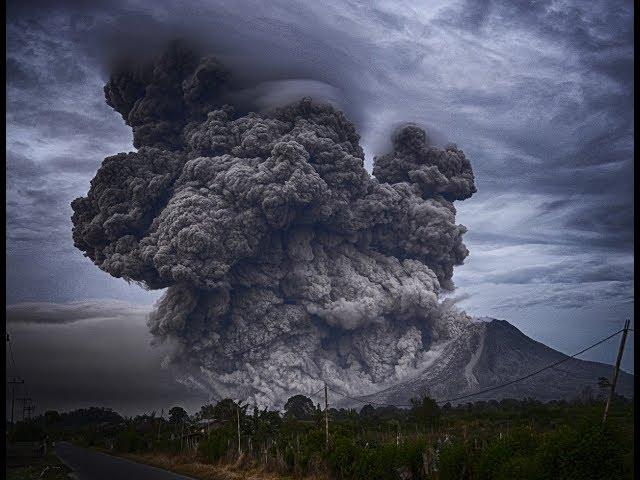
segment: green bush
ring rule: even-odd
[[[631,478],[629,463],[625,461],[626,449],[621,437],[615,428],[608,426],[603,428],[598,422],[584,423],[576,427],[564,425],[552,432],[538,433],[526,428],[515,430],[501,439],[493,439],[481,451],[476,451],[458,442],[444,446],[440,454],[439,461],[440,479],[445,480],[469,479],[474,480],[506,480],[516,478],[523,480],[601,480]]]
[[[544,478],[545,472],[545,468],[536,456],[528,456],[524,453],[523,455],[515,456],[506,460],[492,478],[496,480],[511,480],[515,479],[522,480],[539,480]]]
[[[563,426],[556,431],[547,435],[539,449],[539,460],[548,473],[547,478],[560,480],[615,479],[624,478],[624,460],[623,455],[624,447],[611,428],[601,426],[598,422],[591,425],[585,425],[575,428],[568,426]]]
[[[454,442],[444,446],[439,453],[438,468],[441,480],[460,480],[469,478],[469,472],[468,455],[465,447],[462,443]]]
[[[317,462],[318,464],[325,452],[325,435],[324,431],[318,430],[314,430],[302,435],[300,442],[300,449],[296,456],[299,470],[304,474],[309,473],[309,466]]]
[[[331,470],[337,479],[349,479],[354,478],[355,472],[359,467],[358,463],[362,463],[362,450],[350,439],[343,437],[333,440],[332,448],[328,456],[328,462]]]
[[[474,463],[471,469],[478,480],[491,480],[500,476],[505,469],[505,465],[511,463],[519,456],[528,457],[532,455],[536,447],[536,440],[533,432],[527,428],[522,428],[514,430],[502,438],[493,438],[481,452],[475,453],[474,458]]]
[[[481,453],[476,455],[474,468],[475,476],[480,480],[490,480],[496,477],[506,463],[511,459],[514,454],[514,449],[506,437],[497,441],[491,442]]]
[[[421,475],[422,467],[422,453],[425,448],[424,442],[409,441],[399,445],[387,444],[372,448],[359,445],[353,440],[345,437],[335,438],[331,449],[327,457],[327,461],[334,476],[338,479],[361,479],[365,478],[373,480],[394,480],[398,478],[398,470],[407,469],[416,479]]]
[[[199,454],[203,456],[207,461],[215,462],[221,459],[227,453],[230,437],[229,433],[223,429],[215,429],[210,432],[208,436],[200,441],[198,448]]]
[[[140,451],[145,449],[146,443],[143,437],[133,430],[125,430],[118,433],[114,442],[114,446],[117,451],[129,453]]]
[[[41,441],[44,437],[44,430],[40,426],[33,422],[23,421],[15,424],[14,428],[10,435],[10,440],[16,442],[30,442]]]

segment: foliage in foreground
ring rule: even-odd
[[[443,448],[440,457],[440,479],[445,480],[463,479],[494,480],[509,480],[515,478],[523,480],[577,480],[633,478],[632,465],[624,456],[623,439],[611,428],[598,424],[585,424],[576,427],[562,424],[556,431],[538,433],[525,428],[520,428],[501,438],[492,440],[482,449],[475,451],[462,442],[456,442]]]
[[[602,404],[594,401],[541,403],[531,400],[510,400],[484,402],[441,408],[428,398],[413,402],[413,408],[405,410],[389,407],[375,408],[369,405],[359,411],[330,409],[330,446],[325,446],[324,412],[305,398],[297,398],[289,402],[285,413],[247,408],[227,399],[215,405],[206,405],[194,416],[186,417],[182,409],[173,409],[168,421],[150,414],[125,419],[109,411],[87,410],[86,422],[81,421],[82,415],[56,415],[50,412],[30,425],[21,427],[22,435],[37,435],[42,430],[50,438],[67,439],[83,445],[109,449],[116,453],[182,455],[208,464],[235,465],[300,478],[310,475],[343,480],[366,479],[500,480],[505,479],[633,479],[633,403],[620,398],[615,400],[607,426],[601,426]],[[240,447],[242,454],[238,456],[238,419],[240,431]],[[63,418],[74,419],[65,425]],[[207,429],[208,419],[213,421]]]

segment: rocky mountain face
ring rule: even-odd
[[[425,394],[439,401],[451,400],[451,404],[455,404],[495,399],[510,398],[520,399],[529,397],[544,401],[559,399],[571,400],[586,395],[596,397],[606,394],[598,385],[599,377],[610,378],[613,369],[611,365],[573,358],[529,378],[489,392],[458,399],[456,398],[506,383],[534,372],[550,364],[568,358],[564,354],[530,338],[505,320],[486,319],[473,323],[457,336],[440,345],[441,353],[416,377],[373,394],[359,397],[361,401],[383,404],[409,404],[411,398],[418,398]],[[633,375],[621,371],[617,382],[616,393],[632,398],[634,392]],[[345,401],[341,406],[358,406],[355,402]]]

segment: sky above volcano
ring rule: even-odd
[[[631,2],[478,2],[394,2],[184,1],[45,2],[29,1],[11,2],[7,8],[7,143],[6,238],[8,331],[14,336],[16,361],[47,406],[70,409],[67,399],[82,384],[85,405],[104,400],[126,413],[142,411],[141,395],[151,396],[158,408],[173,401],[195,405],[200,398],[172,380],[160,366],[161,351],[150,346],[143,317],[162,292],[150,292],[100,271],[72,245],[70,201],[87,193],[89,182],[105,156],[133,150],[131,130],[104,101],[103,89],[111,60],[120,55],[147,55],[179,35],[220,57],[233,70],[239,71],[266,105],[307,96],[330,102],[346,112],[359,131],[369,172],[375,155],[388,152],[391,132],[404,121],[423,126],[435,145],[456,144],[472,162],[478,193],[457,205],[457,221],[469,228],[464,240],[471,254],[453,275],[458,303],[471,315],[506,319],[536,340],[570,354],[621,328],[625,318],[633,318],[633,98],[633,6]],[[582,358],[613,363],[618,343],[614,339]],[[633,371],[633,349],[628,344],[622,367]],[[104,372],[102,384],[88,382],[100,364]],[[124,384],[128,394],[108,395]]]

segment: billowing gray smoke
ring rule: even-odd
[[[101,270],[152,289],[169,287],[148,321],[153,335],[178,344],[173,360],[184,367],[193,381],[219,396],[226,395],[264,405],[280,405],[290,394],[316,391],[324,381],[352,394],[369,393],[398,381],[428,364],[434,345],[463,328],[469,317],[437,299],[441,289],[452,289],[453,266],[461,264],[468,252],[461,240],[466,227],[456,224],[453,201],[467,199],[476,191],[471,167],[463,152],[452,146],[442,150],[431,146],[424,130],[410,125],[395,133],[392,153],[376,158],[372,177],[363,166],[364,155],[355,128],[341,112],[305,98],[295,104],[261,113],[240,112],[223,102],[230,87],[230,74],[212,57],[199,58],[176,43],[152,65],[118,70],[105,87],[107,103],[119,112],[133,129],[137,151],[106,158],[92,181],[87,196],[73,200],[73,241]]]

